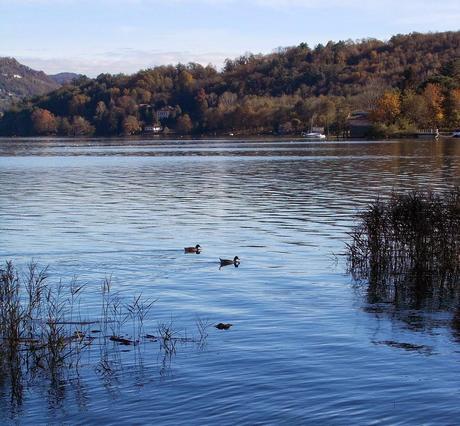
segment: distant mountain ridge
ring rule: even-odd
[[[69,83],[81,75],[72,73],[61,73],[54,75],[48,75],[42,71],[35,70],[18,62],[15,58],[5,57],[0,57],[0,111],[8,109],[14,102],[27,98],[48,93],[56,89],[65,84]]]
[[[82,74],[73,73],[69,72],[63,72],[49,76],[53,81],[60,85],[70,84],[71,83],[75,80],[82,76]]]

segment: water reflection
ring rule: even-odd
[[[15,416],[21,413],[27,388],[46,387],[48,408],[53,411],[63,409],[71,397],[76,400],[80,409],[84,406],[85,397],[82,388],[83,377],[88,377],[89,370],[94,371],[106,389],[114,393],[119,385],[126,386],[126,381],[132,381],[136,387],[150,382],[156,374],[165,379],[172,368],[172,362],[178,351],[178,347],[189,350],[192,344],[199,351],[204,349],[210,325],[208,321],[196,318],[198,336],[183,334],[175,326],[172,320],[158,325],[156,336],[145,332],[144,324],[155,301],[138,295],[130,300],[125,300],[118,294],[112,292],[111,276],[102,281],[99,309],[91,314],[100,316],[93,319],[82,319],[81,302],[86,285],[80,285],[75,278],[66,286],[61,280],[56,284],[48,283],[48,268],[41,268],[34,262],[30,263],[26,272],[19,273],[11,261],[0,267],[0,385],[1,392],[0,405],[5,405],[4,412]],[[151,362],[145,365],[144,360],[147,354],[150,359],[155,351],[161,359],[156,366]],[[95,326],[100,328],[91,330]]]
[[[407,330],[433,333],[432,329],[453,325],[455,330],[456,321],[434,319],[433,315],[439,312],[449,313],[460,306],[458,286],[460,279],[460,271],[458,263],[460,252],[458,244],[460,240],[460,192],[458,187],[445,192],[431,193],[417,191],[401,194],[393,194],[388,200],[382,201],[377,199],[358,215],[357,224],[350,233],[350,241],[347,245],[347,260],[349,270],[358,287],[362,288],[367,304],[366,311],[379,314],[386,313],[388,318],[404,322]],[[407,350],[422,350],[429,354],[433,351],[425,351],[424,346],[392,341],[383,341],[390,342],[390,346]]]
[[[81,303],[82,318],[93,318],[100,306],[99,283],[105,274],[113,274],[113,291],[126,300],[139,293],[156,300],[152,321],[145,322],[145,333],[158,336],[158,321],[168,324],[171,317],[184,338],[197,316],[236,325],[227,331],[210,330],[207,346],[201,351],[196,344],[176,342],[166,357],[159,341],[131,347],[108,341],[107,352],[98,344],[83,354],[78,374],[71,374],[65,387],[58,374],[55,379],[2,376],[1,421],[13,417],[18,422],[141,423],[150,418],[169,424],[179,424],[184,418],[196,423],[301,423],[344,424],[351,418],[359,424],[380,423],[447,423],[460,414],[456,398],[460,381],[452,374],[458,361],[458,342],[452,334],[452,317],[443,313],[389,308],[385,303],[369,304],[351,290],[342,255],[356,213],[378,194],[385,198],[393,189],[444,188],[459,184],[460,141],[414,141],[311,143],[296,140],[146,141],[1,140],[0,149],[0,256],[24,264],[34,258],[50,266],[54,275],[68,280],[75,275],[88,286]],[[14,416],[7,391],[13,382],[22,384],[20,408]],[[219,269],[218,256],[239,254],[243,267]],[[205,248],[199,256],[184,255],[184,243],[193,245],[198,240]],[[66,399],[51,412],[44,403],[53,393]],[[331,253],[338,255],[338,266],[331,261]]]
[[[50,410],[59,410],[64,408],[66,404],[76,401],[79,409],[83,410],[87,405],[95,386],[93,382],[96,377],[111,399],[120,394],[121,389],[132,387],[142,387],[159,379],[164,380],[173,375],[173,363],[178,350],[190,352],[203,349],[205,343],[181,338],[179,344],[174,343],[174,350],[160,345],[155,348],[145,344],[128,349],[123,349],[120,345],[107,343],[105,339],[94,343],[92,347],[79,359],[74,359],[75,363],[57,364],[49,368],[39,363],[30,352],[24,351],[6,352],[2,346],[0,353],[0,387],[1,391],[0,406],[3,412],[7,417],[14,418],[22,413],[24,401],[30,388],[34,388],[43,394]],[[87,386],[86,381],[90,381],[92,386]]]

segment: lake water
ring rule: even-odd
[[[0,261],[11,259],[22,268],[32,259],[49,266],[50,280],[68,280],[73,276],[86,285],[81,307],[84,319],[99,316],[99,287],[105,275],[112,274],[113,288],[126,301],[139,294],[157,299],[145,324],[146,332],[156,334],[158,322],[172,322],[180,335],[193,335],[197,318],[234,324],[227,332],[210,327],[206,344],[180,343],[174,356],[164,357],[158,343],[110,350],[116,370],[108,376],[97,370],[98,350],[86,349],[78,371],[71,371],[57,383],[23,379],[20,402],[13,398],[10,384],[0,378],[0,423],[25,424],[329,424],[457,424],[460,413],[460,342],[450,326],[450,312],[424,312],[374,308],[366,303],[363,288],[354,284],[346,273],[344,246],[356,213],[378,195],[385,197],[394,189],[428,188],[437,189],[460,184],[460,141],[310,142],[295,140],[208,140],[178,141],[37,139],[33,140],[0,140]],[[219,257],[233,258],[237,254],[241,260],[240,267],[219,268]],[[204,248],[200,255],[185,255],[182,248],[199,243]]]

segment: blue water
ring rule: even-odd
[[[16,424],[331,424],[457,424],[459,415],[460,377],[456,373],[460,363],[460,343],[450,327],[451,313],[383,310],[367,305],[363,288],[355,285],[345,271],[344,247],[357,212],[378,195],[387,196],[391,191],[415,188],[438,189],[460,184],[460,141],[310,142],[295,140],[217,140],[177,141],[32,139],[0,141],[0,260],[12,259],[22,268],[32,259],[49,266],[51,280],[68,282],[73,276],[86,285],[81,308],[83,318],[98,318],[100,282],[112,273],[114,290],[126,301],[138,294],[157,300],[145,324],[146,332],[156,333],[158,322],[171,322],[181,335],[193,335],[197,318],[234,324],[228,332],[211,328],[205,345],[180,344],[174,357],[164,357],[157,343],[110,352],[118,368],[109,378],[96,370],[100,351],[91,348],[84,353],[78,373],[68,372],[57,385],[46,380],[26,380],[20,404],[12,404],[10,386],[0,380],[0,422]],[[219,268],[219,257],[233,258],[237,254],[241,260],[240,267]],[[199,243],[204,249],[200,255],[185,255],[182,248]]]

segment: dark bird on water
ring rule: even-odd
[[[224,266],[233,265],[237,268],[240,263],[240,259],[237,257],[239,256],[235,256],[233,260],[229,259],[223,259],[219,258],[221,267]]]
[[[219,323],[214,327],[220,330],[227,330],[234,324],[226,323]]]
[[[201,251],[201,247],[198,243],[195,247],[185,247],[184,249],[185,253],[195,253],[199,254]]]

